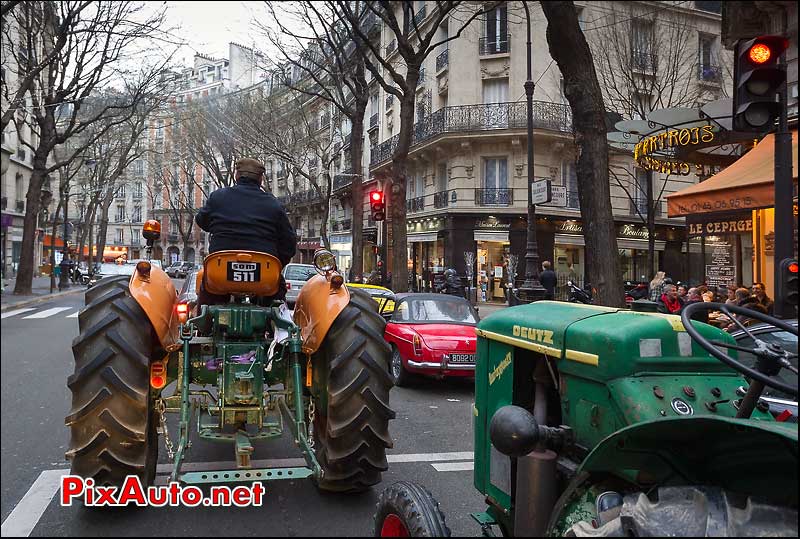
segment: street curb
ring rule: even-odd
[[[40,297],[30,299],[17,302],[9,302],[0,306],[0,312],[4,312],[13,308],[14,309],[33,305],[67,296],[85,292],[86,288],[80,288],[78,289],[72,289],[68,291],[44,295]]]

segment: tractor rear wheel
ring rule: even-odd
[[[342,492],[358,492],[380,482],[382,472],[388,469],[385,450],[393,445],[388,428],[388,422],[396,416],[389,406],[389,392],[394,382],[389,374],[390,348],[383,337],[386,322],[377,312],[377,303],[364,292],[351,290],[350,304],[338,315],[314,359],[314,365],[327,370],[327,406],[324,410],[315,397],[315,413],[312,429],[316,457],[325,474],[317,484],[320,490]]]
[[[121,486],[126,476],[137,475],[145,487],[151,485],[155,476],[158,448],[157,421],[149,389],[149,361],[155,340],[149,319],[128,290],[129,276],[116,276],[102,280],[85,294],[86,307],[80,311],[78,318],[80,333],[72,342],[75,369],[67,384],[72,394],[71,410],[65,421],[71,432],[69,448],[66,455],[71,462],[71,474],[93,479],[97,485]]]
[[[440,509],[439,505],[428,490],[421,486],[412,482],[401,481],[393,484],[385,489],[381,494],[376,507],[374,537],[451,537],[451,531],[446,524],[444,515]]]

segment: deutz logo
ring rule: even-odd
[[[522,338],[547,344],[553,344],[553,331],[529,327],[522,327],[514,324],[513,329],[513,336]]]

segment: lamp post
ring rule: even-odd
[[[62,260],[60,264],[61,270],[58,287],[60,291],[70,288],[70,278],[69,273],[70,267],[68,247],[68,217],[69,189],[64,194],[65,199],[64,204],[64,218],[63,239]]]
[[[524,86],[526,95],[527,111],[527,192],[528,199],[527,234],[525,276],[525,280],[519,291],[522,298],[512,298],[532,302],[545,298],[546,292],[539,281],[539,258],[536,234],[536,215],[535,206],[532,202],[532,186],[534,175],[533,126],[533,108],[532,101],[535,85],[532,78],[531,25],[530,13],[527,0],[522,1],[525,10],[527,23],[527,79]]]

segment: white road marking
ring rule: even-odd
[[[23,313],[27,312],[32,311],[35,309],[33,308],[21,308],[23,309],[19,309],[6,312],[3,312],[0,318],[3,319]]]
[[[59,491],[61,475],[69,474],[69,470],[44,470],[39,476],[22,499],[16,506],[2,524],[1,536],[6,537],[12,536],[21,537],[28,537],[49,505],[54,495]]]
[[[452,462],[436,463],[430,464],[434,469],[439,472],[458,471],[470,471],[474,469],[474,464],[471,460],[466,462]]]
[[[68,318],[78,318],[79,312],[81,311],[76,311],[76,312],[65,317]]]
[[[72,309],[74,307],[57,307],[49,309],[27,316],[23,317],[23,319],[38,319],[47,318],[56,314],[60,312]]]
[[[69,474],[69,469],[44,470],[2,524],[2,536],[29,536],[42,516],[60,487],[60,477]],[[461,471],[474,469],[472,459],[474,455],[472,451],[457,452],[402,454],[387,454],[387,462],[392,463],[430,463],[438,471]],[[187,472],[231,469],[236,465],[229,461],[185,463],[181,469]],[[305,461],[301,458],[290,458],[286,459],[269,459],[252,461],[253,468],[288,467],[305,466]],[[158,464],[157,474],[169,474],[172,468],[172,464]],[[166,484],[165,477],[159,477],[155,484]],[[441,461],[457,461],[462,460],[467,462],[438,462]]]

